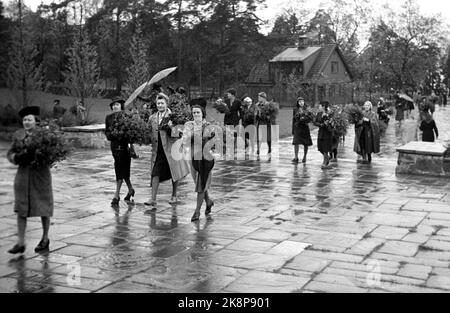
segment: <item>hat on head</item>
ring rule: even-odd
[[[236,96],[236,90],[232,88],[231,88],[227,90],[227,93],[229,93],[233,95],[234,96]]]
[[[262,92],[258,93],[258,95],[259,96],[266,99],[267,101],[267,94],[265,92]]]
[[[171,86],[167,86],[167,90],[172,93],[175,93],[176,90]]]
[[[157,100],[160,99],[164,99],[168,105],[169,101],[169,97],[165,94],[161,92],[159,93],[158,94],[156,98]]]
[[[40,107],[36,106],[28,106],[23,108],[18,112],[18,113],[21,118],[26,117],[24,116],[30,115],[39,116],[40,112]]]
[[[157,83],[154,83],[152,87],[152,90],[161,91],[162,85]]]
[[[186,94],[186,90],[182,87],[178,87],[176,90],[176,92],[182,94]]]
[[[116,97],[112,99],[110,104],[109,105],[112,110],[112,107],[116,102],[121,104],[122,110],[125,102],[126,102],[123,98],[119,97]]]
[[[250,97],[246,97],[242,100],[245,102],[252,102],[252,99]]]

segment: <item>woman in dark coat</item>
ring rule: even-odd
[[[124,200],[128,201],[135,196],[135,190],[134,190],[130,180],[130,176],[131,158],[129,144],[127,141],[120,141],[112,135],[112,127],[115,119],[120,118],[120,112],[123,111],[125,100],[121,99],[115,99],[110,103],[110,107],[113,113],[106,116],[105,123],[105,135],[110,142],[110,147],[114,160],[114,164],[116,179],[116,189],[114,197],[112,200],[111,205],[118,206],[120,199],[120,192],[124,179],[128,188],[128,192]]]
[[[318,147],[318,151],[322,153],[323,157],[323,163],[321,167],[323,169],[327,168],[329,164],[329,153],[332,152],[333,140],[333,135],[331,130],[325,125],[325,121],[328,119],[329,109],[329,101],[322,101],[319,105],[319,112],[316,117],[314,124],[319,127],[317,143]]]
[[[14,210],[17,214],[18,232],[18,243],[11,249],[7,252],[14,254],[25,252],[25,234],[27,219],[29,217],[41,217],[43,232],[42,238],[34,252],[48,251],[50,242],[48,235],[50,224],[50,217],[53,216],[53,201],[52,180],[49,166],[36,167],[29,165],[35,156],[26,152],[19,148],[26,142],[36,128],[39,114],[39,107],[26,107],[19,111],[19,115],[23,120],[23,125],[24,129],[19,130],[14,133],[12,147],[7,153],[7,157],[10,162],[19,166],[14,183],[14,193],[15,199]]]
[[[303,145],[304,149],[304,155],[301,163],[306,163],[306,158],[309,146],[312,146],[312,141],[310,133],[309,125],[307,124],[311,121],[306,120],[302,120],[298,118],[298,113],[300,113],[307,110],[307,107],[303,98],[299,97],[297,100],[295,107],[293,111],[292,130],[294,150],[295,157],[292,161],[294,163],[298,163],[299,161],[298,155],[299,151],[299,145]]]
[[[404,113],[407,108],[405,102],[397,95],[394,96],[395,101],[395,105],[396,111],[395,120],[399,122],[399,126],[401,126],[401,122],[405,119],[405,115]]]
[[[426,112],[424,116],[424,120],[422,121],[419,129],[423,132],[422,135],[422,141],[427,142],[434,142],[435,138],[434,133],[436,134],[436,138],[438,138],[438,130],[436,124],[434,120],[429,112]]]
[[[364,104],[363,118],[355,124],[355,132],[354,151],[363,157],[364,162],[368,161],[370,164],[371,160],[371,153],[380,153],[380,136],[378,120],[377,116],[372,110],[372,105],[370,101],[366,101]]]
[[[192,106],[192,113],[194,120],[186,123],[183,138],[185,145],[190,147],[191,157],[191,172],[195,185],[195,192],[197,192],[197,203],[195,211],[191,219],[192,222],[198,221],[202,204],[204,200],[206,204],[205,216],[209,215],[214,204],[209,195],[209,190],[211,182],[212,170],[214,166],[214,159],[210,151],[204,151],[205,146],[214,136],[209,122],[206,122],[206,114],[204,109],[197,105]]]

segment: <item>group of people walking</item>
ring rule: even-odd
[[[299,163],[299,146],[303,145],[304,152],[302,162],[306,164],[308,148],[313,145],[310,132],[309,123],[311,122],[318,127],[317,146],[318,150],[323,156],[322,170],[328,168],[330,163],[337,160],[338,146],[341,137],[332,131],[325,122],[330,112],[330,103],[326,101],[319,102],[318,112],[312,121],[305,119],[304,121],[297,117],[303,115],[298,113],[309,109],[303,98],[299,97],[293,110],[292,130],[294,150],[294,156],[293,163]],[[362,162],[370,163],[372,154],[380,152],[380,133],[377,115],[372,110],[372,104],[368,100],[364,105],[363,115],[360,120],[355,123],[355,132],[354,151],[362,157]]]
[[[208,190],[211,183],[211,172],[215,162],[203,154],[196,157],[192,156],[190,162],[183,158],[177,158],[172,154],[173,146],[179,138],[171,136],[170,129],[166,127],[165,122],[171,113],[169,106],[169,97],[163,93],[159,93],[156,97],[156,105],[157,111],[150,116],[148,123],[151,130],[152,155],[150,164],[151,180],[151,197],[145,204],[156,210],[157,204],[157,196],[160,183],[168,181],[172,181],[172,193],[169,204],[177,204],[177,192],[179,181],[191,173],[193,177],[197,194],[197,206],[191,221],[198,221],[203,200],[206,204],[205,216],[208,216],[214,203],[209,196]],[[130,180],[130,170],[131,158],[129,153],[130,143],[117,141],[111,134],[112,122],[123,108],[125,101],[121,99],[114,99],[110,105],[113,112],[106,116],[105,129],[107,139],[111,141],[111,150],[114,160],[114,165],[116,177],[116,191],[111,204],[118,205],[120,198],[120,191],[123,180],[127,184],[128,192],[124,200],[128,201],[136,195]],[[184,147],[189,147],[192,154],[196,151],[193,146],[193,136],[199,134],[203,136],[203,129],[208,125],[204,108],[199,105],[192,105],[191,110],[194,120],[185,124],[183,136]],[[167,125],[171,127],[171,120]]]
[[[171,121],[168,122],[169,130],[163,122],[171,113],[168,96],[160,92],[155,96],[156,110],[149,116],[148,123],[151,130],[152,155],[150,164],[151,182],[151,197],[144,204],[156,209],[159,184],[171,179],[172,185],[172,194],[169,203],[176,204],[178,183],[191,172],[197,195],[197,202],[191,221],[195,222],[200,219],[202,203],[206,203],[205,216],[210,216],[214,203],[210,195],[212,172],[215,164],[214,147],[205,149],[207,143],[216,135],[212,132],[205,131],[211,124],[207,122],[205,106],[194,104],[189,106],[194,120],[185,123],[181,139],[189,154],[189,160],[183,157],[175,158],[173,154],[174,145],[180,138],[170,136]],[[17,214],[18,234],[18,242],[8,252],[15,254],[25,252],[25,230],[28,217],[41,217],[43,232],[41,242],[35,247],[35,252],[48,251],[50,243],[48,235],[53,209],[52,179],[49,166],[34,167],[23,161],[30,155],[20,153],[20,148],[36,128],[39,122],[39,107],[26,107],[19,112],[24,128],[14,133],[12,145],[6,156],[12,164],[19,165],[14,183],[14,191],[15,199],[14,210]],[[293,164],[299,162],[299,146],[303,145],[303,154],[302,163],[306,163],[308,150],[313,144],[309,126],[310,121],[319,128],[317,142],[318,149],[323,156],[322,168],[328,168],[330,161],[337,159],[337,148],[340,138],[330,130],[324,121],[330,113],[330,104],[326,101],[322,101],[319,106],[319,111],[312,121],[298,119],[299,113],[309,109],[303,98],[299,97],[293,110],[292,130],[294,150]],[[112,113],[105,117],[105,134],[110,143],[110,147],[114,162],[116,189],[111,204],[115,206],[119,205],[121,188],[124,180],[129,190],[123,200],[128,201],[136,196],[130,177],[130,171],[133,148],[129,142],[115,138],[112,131],[114,120],[124,108],[125,100],[118,98],[111,101],[110,106]],[[255,125],[258,133],[260,126],[267,127],[267,142],[270,155],[271,151],[271,126],[276,123],[275,118],[262,117],[261,106],[268,104],[268,97],[264,92],[258,93],[258,101],[255,105],[250,97],[245,97],[242,104],[236,97],[236,90],[230,89],[227,93],[226,104],[228,108],[223,124],[235,127],[241,122],[244,127]],[[371,163],[373,153],[380,152],[380,130],[379,123],[389,121],[384,103],[378,104],[378,115],[372,111],[372,102],[366,101],[363,107],[363,114],[355,124],[355,137],[353,150],[362,157],[362,162]],[[424,110],[420,127],[423,132],[423,141],[434,141],[434,132],[438,137],[438,130],[429,110]],[[254,138],[245,134],[246,148],[253,149]],[[260,151],[260,138],[257,132],[257,155]],[[200,142],[201,146],[194,146]]]

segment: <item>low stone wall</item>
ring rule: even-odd
[[[396,173],[401,174],[412,174],[432,176],[446,176],[450,177],[450,158],[446,158],[446,147],[439,143],[413,141],[401,147],[397,148],[398,153],[399,152],[397,165],[396,169]]]
[[[105,128],[105,124],[95,124],[93,125],[82,126],[66,127],[62,127],[61,129],[64,133],[64,135],[71,145],[72,145],[76,148],[105,148],[109,147],[109,142],[106,138],[104,132]]]

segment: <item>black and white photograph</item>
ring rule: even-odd
[[[441,0],[0,0],[0,293],[133,293],[167,296],[163,306],[174,311],[281,311],[279,295],[320,293],[450,293],[450,108],[447,104],[450,85],[450,1]]]

